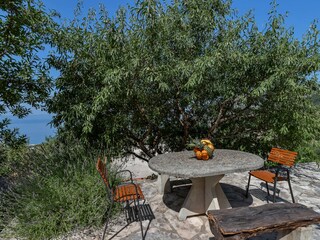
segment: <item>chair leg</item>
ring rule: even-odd
[[[127,224],[119,230],[114,234],[112,234],[114,235],[107,240],[109,240],[113,239],[115,237],[124,229],[128,226],[129,226],[129,223]]]
[[[277,179],[277,175],[274,180],[274,187],[273,192],[274,190],[273,197],[273,203],[275,203],[276,191]]]
[[[110,237],[109,240],[110,240],[117,236],[119,233],[133,222],[135,222],[139,221],[140,223],[141,235],[143,240],[145,239],[147,232],[151,222],[154,217],[149,218],[149,222],[146,230],[144,232],[143,225],[143,221],[147,219],[149,215],[148,210],[144,209],[142,205],[144,205],[139,202],[139,200],[134,200],[133,202],[134,206],[130,206],[131,203],[127,201],[125,204],[123,209],[128,211],[125,211],[127,222],[127,224]],[[108,217],[106,225],[103,234],[102,240],[104,240],[108,223],[110,213],[112,208],[110,208],[108,212]],[[147,213],[146,217],[145,218],[144,213]]]
[[[292,202],[295,203],[295,201],[292,189],[291,185],[290,178],[289,170],[287,170],[287,179],[290,191],[292,199]]]
[[[267,196],[266,200],[267,198],[267,203],[269,203],[269,197],[270,195],[268,182],[265,182],[267,191]]]
[[[265,182],[268,196],[270,196],[269,187],[268,182]]]
[[[130,221],[128,222],[128,218],[129,220],[130,218],[129,214],[130,215],[129,211],[130,207],[130,203],[131,202],[127,201],[122,204],[124,204],[123,209],[122,209],[125,215],[127,222],[127,224],[124,226],[110,237],[108,240],[110,240],[117,236],[120,232],[130,225],[131,223]],[[127,209],[127,212],[124,210]],[[135,214],[134,212],[133,214]]]
[[[142,238],[143,239],[145,238],[143,230],[143,226],[142,224],[143,218],[142,220],[140,205],[139,200],[137,200],[137,204],[135,204],[135,205],[137,212],[140,224],[140,226]]]
[[[142,238],[144,240],[145,238],[144,232],[143,231],[142,218],[140,212],[139,210],[139,212],[138,215],[139,213],[140,226]]]
[[[147,232],[150,226],[152,220],[151,221],[150,219],[147,227],[145,231],[144,230],[144,235],[142,239],[145,239]]]
[[[102,237],[102,239],[100,240],[104,240],[105,238],[106,231],[108,226],[108,224],[111,214],[114,202],[113,204],[112,202],[108,210],[107,218],[104,230]],[[119,230],[109,238],[109,240],[113,239],[116,236],[124,229],[130,224],[127,224]],[[128,207],[128,202],[127,202],[125,207]]]
[[[105,238],[105,234],[108,226],[108,218],[107,221],[105,225],[104,232],[103,230],[102,240],[106,239]]]
[[[247,185],[246,194],[246,198],[248,198],[249,193],[249,189],[251,177],[251,175],[249,172],[248,184]]]
[[[106,229],[107,231],[108,224],[111,214],[113,204],[112,203],[109,207],[108,211],[107,216],[105,227],[103,232],[102,239],[103,240],[105,239]]]

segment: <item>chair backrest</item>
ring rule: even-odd
[[[105,184],[108,189],[110,190],[110,187],[108,179],[106,165],[102,162],[100,158],[98,158],[96,165],[96,169],[97,169]]]
[[[298,153],[296,152],[291,151],[277,148],[272,148],[269,154],[268,159],[270,161],[284,165],[289,166],[291,166],[290,167],[294,165],[296,158],[296,157]]]

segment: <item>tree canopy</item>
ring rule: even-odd
[[[119,152],[132,153],[146,160],[158,153],[184,149],[187,142],[192,138],[210,137],[217,147],[267,152],[273,146],[295,149],[304,141],[312,139],[319,131],[319,113],[312,101],[312,96],[320,90],[316,75],[320,68],[319,33],[316,23],[312,24],[302,40],[294,38],[294,29],[284,27],[285,17],[277,12],[276,3],[272,4],[269,14],[269,20],[264,29],[259,31],[251,12],[241,17],[231,8],[231,1],[215,0],[204,1],[190,0],[176,0],[168,5],[156,0],[142,0],[127,9],[120,8],[115,18],[109,17],[105,9],[101,8],[99,13],[92,11],[82,19],[77,18],[73,21],[60,27],[54,38],[58,51],[51,58],[51,63],[62,73],[56,82],[56,93],[49,103],[49,110],[55,114],[54,123],[58,128],[61,137],[76,137],[93,146],[113,148]]]
[[[45,13],[42,5],[35,0],[8,0],[0,2],[0,115],[9,114],[20,118],[25,116],[30,113],[30,107],[40,107],[40,103],[47,98],[50,91],[50,85],[51,81],[48,77],[48,67],[39,55],[39,51],[43,50],[46,43],[50,43],[49,32],[53,23],[50,17]],[[0,143],[4,143],[12,145],[25,140],[23,136],[18,137],[18,130],[10,130],[8,126],[10,122],[8,118],[3,118],[0,122]]]

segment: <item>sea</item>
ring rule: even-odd
[[[11,125],[10,123],[9,128],[13,129],[14,128],[18,128],[20,134],[25,134],[29,140],[29,144],[39,144],[43,142],[49,137],[54,137],[56,133],[57,130],[49,124],[52,119],[52,115],[48,113],[39,111],[38,113],[31,114],[26,117],[22,119],[16,118],[18,117],[9,116],[5,116],[6,117],[10,119],[11,121]],[[4,118],[1,116],[0,120]]]

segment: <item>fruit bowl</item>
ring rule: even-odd
[[[187,145],[189,149],[190,148],[194,150],[195,156],[198,160],[208,160],[211,158],[212,158],[215,148],[212,142],[208,139],[202,139],[200,140],[194,140],[189,144]]]

